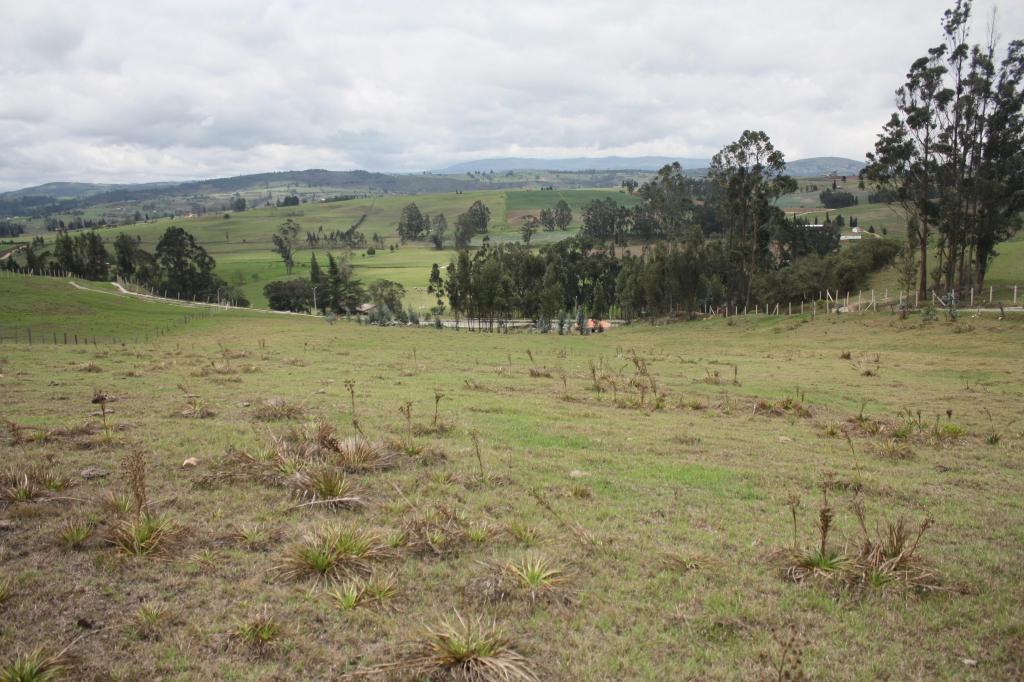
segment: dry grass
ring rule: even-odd
[[[253,411],[254,418],[264,421],[296,420],[302,418],[305,413],[305,409],[302,404],[294,403],[279,397],[273,397],[265,400]]]

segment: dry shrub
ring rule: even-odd
[[[254,417],[259,420],[268,421],[293,420],[301,418],[305,413],[304,405],[292,403],[282,398],[276,397],[265,399],[254,411]]]
[[[237,370],[230,365],[224,362],[215,362],[201,368],[191,373],[195,377],[202,377],[232,375],[236,374]]]
[[[402,531],[405,537],[405,544],[411,551],[421,554],[432,554],[438,556],[448,556],[456,552],[467,540],[467,519],[465,513],[444,503],[437,503],[429,510],[415,514],[403,524]]]
[[[529,370],[529,375],[534,378],[552,378],[553,376],[552,372],[546,368],[531,367]]]
[[[74,366],[75,371],[90,373],[99,373],[103,371],[103,369],[95,363],[90,362],[79,364]]]
[[[862,534],[858,553],[851,562],[850,581],[868,587],[883,587],[891,585],[903,585],[919,591],[927,591],[939,589],[941,585],[941,576],[937,571],[929,567],[919,553],[920,543],[925,534],[933,524],[933,520],[926,516],[914,529],[903,515],[897,517],[895,521],[886,520],[882,526],[876,526],[874,536],[868,531],[863,504],[858,498],[852,506]]]

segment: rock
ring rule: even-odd
[[[106,477],[109,473],[108,471],[99,467],[91,466],[84,469],[80,472],[81,477],[87,480]]]
[[[182,468],[192,468],[198,466],[198,459],[194,457],[191,457],[184,460],[182,464]]]
[[[793,439],[789,437],[785,436],[781,436],[777,439],[779,443],[789,443],[793,442]]]
[[[0,519],[0,532],[14,530],[16,526],[15,522],[8,519]]]
[[[243,408],[252,406],[251,405],[251,402],[247,401],[242,401],[244,402],[240,403],[240,407],[244,407]]]
[[[970,667],[977,667],[978,663],[977,659],[963,658],[961,660],[964,665]]]
[[[569,477],[575,479],[583,478],[589,475],[588,473],[577,469],[578,470],[573,470],[569,472]]]

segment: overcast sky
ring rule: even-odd
[[[862,159],[893,107],[893,95],[911,62],[940,40],[940,16],[951,0],[863,0],[859,2],[732,0],[656,2],[393,2],[168,0],[164,2],[0,0],[0,190],[58,180],[120,182],[212,177],[262,171],[312,168],[416,171],[482,157],[646,155],[707,158],[746,129],[764,129],[789,159],[829,155]],[[1024,2],[999,5],[1000,32],[1005,39],[1024,37]],[[975,3],[975,38],[981,40],[993,0]]]

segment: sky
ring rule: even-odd
[[[380,2],[224,0],[112,1],[0,0],[0,191],[53,181],[128,182],[206,178],[255,172],[316,168],[411,172],[440,168],[459,161],[502,156],[560,157],[654,155],[705,159],[749,129],[763,129],[788,159],[827,155],[863,159],[893,108],[893,95],[913,60],[941,41],[940,18],[952,0],[862,0],[858,2],[709,0],[625,2],[442,2],[438,0]],[[1024,3],[1003,2],[997,10],[1002,39],[1024,38]],[[983,40],[994,1],[975,1],[973,39]]]

